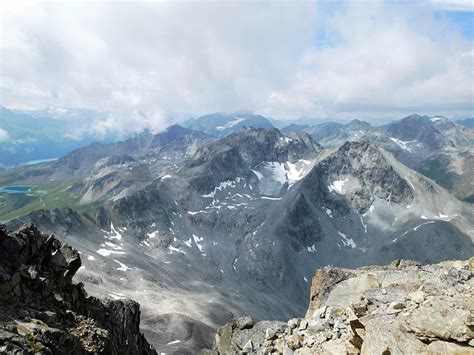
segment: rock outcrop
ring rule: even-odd
[[[219,328],[213,350],[203,350],[204,354],[238,354],[243,353],[266,354],[451,354],[474,354],[474,257],[467,261],[450,261],[437,264],[422,266],[415,262],[406,260],[397,260],[386,266],[371,266],[352,270],[330,267],[318,270],[312,282],[310,306],[304,319],[290,319],[287,323],[272,321],[253,322],[250,318],[239,318]]]
[[[303,133],[284,135],[277,129],[256,129],[250,128],[240,132],[230,135],[214,143],[201,147],[187,164],[183,171],[190,177],[190,185],[200,193],[209,193],[223,181],[232,180],[238,177],[248,177],[255,174],[251,171],[260,164],[267,162],[277,162],[281,163],[290,162],[294,163],[301,159],[313,159],[323,148],[307,134]]]
[[[0,225],[0,353],[23,354],[88,354],[93,353],[120,354],[157,354],[139,331],[140,313],[139,304],[130,300],[102,301],[93,297],[88,297],[81,283],[77,284],[72,283],[72,278],[81,265],[80,254],[70,246],[62,243],[53,236],[44,235],[33,225],[28,225],[15,234],[8,234],[5,225]]]

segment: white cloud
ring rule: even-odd
[[[3,129],[0,128],[0,142],[5,141],[9,139],[9,135],[7,131]]]
[[[473,110],[472,43],[458,35],[456,28],[432,16],[433,5],[411,6],[407,3],[352,2],[347,5],[333,6],[329,3],[291,2],[256,3],[252,2],[119,2],[45,3],[2,2],[0,98],[2,104],[15,107],[83,107],[110,112],[106,119],[95,121],[89,129],[102,132],[112,128],[118,130],[137,130],[148,126],[158,129],[182,117],[215,111],[228,111],[248,109],[280,118],[306,116],[345,116],[349,114],[388,115],[395,112],[436,110],[441,113]],[[322,41],[319,34],[322,29],[326,34]]]
[[[449,11],[474,11],[474,4],[472,0],[431,0],[432,5],[437,9]]]
[[[381,116],[397,112],[441,112],[472,111],[474,97],[473,56],[472,43],[463,39],[443,23],[438,23],[431,17],[424,18],[422,10],[378,3],[368,3],[354,2],[349,5],[344,13],[329,20],[327,27],[340,37],[336,44],[316,49],[310,48],[304,55],[289,87],[282,91],[275,91],[268,97],[267,114],[284,112],[291,116],[308,115],[328,116],[369,115]]]

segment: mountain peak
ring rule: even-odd
[[[402,120],[418,120],[430,118],[428,116],[424,115],[422,116],[418,114],[414,113],[403,118]]]
[[[354,119],[345,125],[345,126],[350,129],[355,130],[369,130],[373,127],[368,122],[357,119]]]
[[[178,124],[174,124],[166,128],[167,133],[168,132],[173,131],[189,131],[189,129],[182,126]]]
[[[390,136],[404,141],[418,141],[424,144],[428,147],[434,147],[439,146],[444,143],[442,142],[443,138],[432,121],[428,116],[421,116],[417,114],[413,114],[406,117],[399,121],[391,123],[386,130]]]
[[[338,195],[343,195],[359,213],[365,213],[374,202],[375,198],[397,204],[413,200],[413,195],[407,183],[393,168],[376,145],[365,140],[346,142],[336,151],[317,164],[304,180],[306,186],[312,193],[316,200],[328,195],[330,191],[337,191]],[[347,188],[344,187],[347,182]]]
[[[224,113],[216,113],[205,115],[187,122],[187,126],[192,129],[200,130],[208,134],[218,137],[224,137],[230,134],[235,133],[242,129],[243,127],[266,128],[272,128],[273,126],[270,120],[263,116],[247,112],[245,113],[234,113],[230,114]]]

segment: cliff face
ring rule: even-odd
[[[403,354],[474,354],[474,258],[467,261],[449,261],[438,264],[422,266],[412,261],[398,260],[386,267],[373,266],[360,268],[355,270],[327,267],[317,271],[312,283],[310,305],[304,319],[292,319],[287,322],[265,321],[254,324],[250,317],[241,317],[219,329],[213,350],[203,350],[207,354],[232,354],[245,353],[268,354]]]
[[[25,226],[18,233],[8,234],[5,225],[0,225],[0,353],[84,354],[96,353],[119,354],[156,354],[139,330],[140,314],[139,304],[131,300],[103,301],[93,297],[88,297],[81,283],[73,285],[72,278],[81,265],[79,253],[67,244],[63,244],[52,236],[43,235],[34,225]]]

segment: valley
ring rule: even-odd
[[[0,219],[13,231],[30,222],[69,243],[80,252],[83,266],[75,275],[92,295],[114,299],[130,298],[140,303],[142,311],[142,331],[159,352],[195,353],[198,349],[211,348],[215,329],[239,315],[250,314],[257,320],[268,319],[283,320],[305,314],[314,269],[328,265],[351,268],[374,264],[385,265],[396,259],[412,259],[425,264],[454,259],[467,259],[474,254],[474,208],[470,202],[472,179],[464,174],[472,168],[473,131],[453,123],[455,131],[438,129],[435,125],[440,121],[414,114],[385,127],[373,127],[361,121],[335,126],[337,130],[314,127],[294,130],[274,128],[269,120],[249,118],[250,122],[265,123],[265,127],[235,126],[244,121],[242,114],[192,121],[193,127],[208,127],[202,131],[175,125],[158,134],[146,132],[117,143],[105,144],[94,143],[74,151],[54,161],[8,169],[0,174],[0,186],[29,186],[26,193],[0,193]],[[446,155],[449,163],[425,169],[427,160],[437,161],[439,154]]]
[[[413,355],[474,355],[474,0],[281,1],[262,0],[72,1],[15,0],[0,3],[0,355],[123,355]]]

